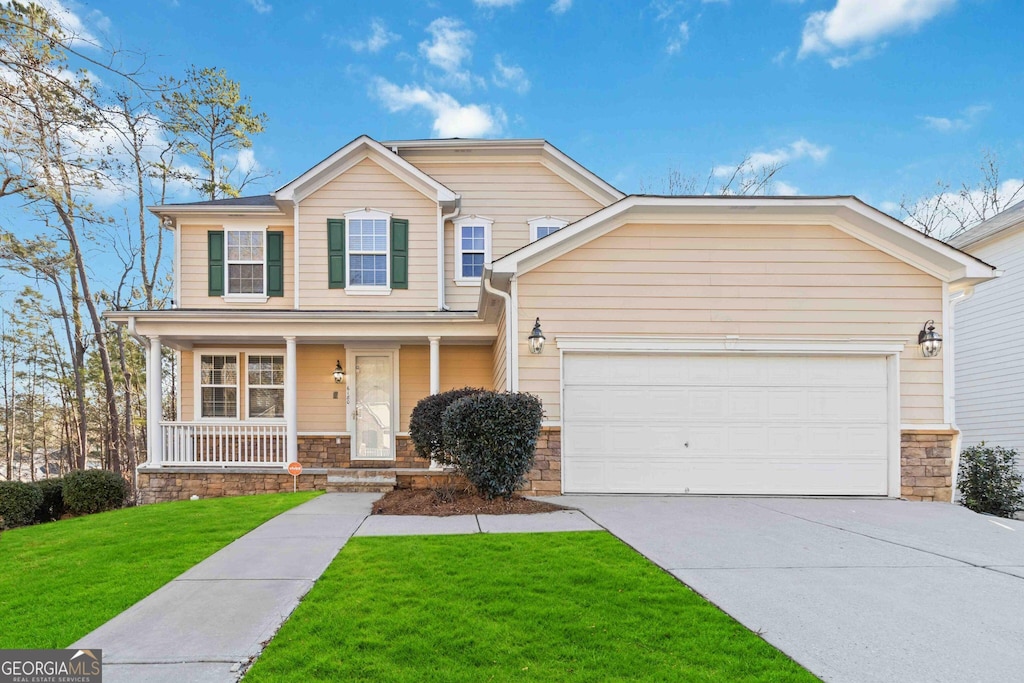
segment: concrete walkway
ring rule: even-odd
[[[325,494],[277,516],[221,550],[69,647],[102,649],[105,683],[180,683],[225,683],[237,680],[239,668],[262,649],[367,516],[379,494]]]
[[[246,662],[260,652],[352,535],[372,536],[601,530],[599,526],[577,510],[527,515],[471,515],[448,517],[370,516],[372,504],[381,494],[328,493],[279,515],[225,547],[74,644],[71,648],[102,649],[105,683],[181,683],[233,683]]]
[[[889,500],[609,496],[568,496],[546,500],[576,507],[826,681],[860,683],[879,681],[1021,681],[1024,665],[1024,522],[977,515],[957,505]]]

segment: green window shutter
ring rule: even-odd
[[[328,239],[329,283],[329,289],[345,289],[345,271],[345,219],[327,219]]]
[[[267,295],[271,297],[284,297],[284,233],[280,231],[267,231]]]
[[[225,268],[225,232],[221,231],[208,231],[208,296],[224,296]]]
[[[391,289],[408,289],[408,233],[409,227],[408,220],[393,218],[391,222]]]

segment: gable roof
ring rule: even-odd
[[[1001,212],[971,228],[949,242],[950,244],[960,249],[964,249],[1002,233],[1024,224],[1024,199]]]
[[[522,275],[627,223],[634,222],[747,223],[751,224],[780,223],[791,225],[818,225],[826,223],[945,282],[967,286],[998,276],[998,271],[981,260],[915,230],[852,196],[788,197],[672,197],[644,195],[631,195],[554,233],[515,251],[493,262],[486,275],[502,284],[514,275]]]
[[[438,202],[454,202],[459,195],[378,142],[366,135],[361,135],[273,193],[275,201],[300,201],[322,187],[328,182],[366,158],[371,159],[431,199]]]
[[[417,152],[427,152],[435,150],[459,150],[462,154],[479,152],[494,156],[515,155],[534,152],[541,164],[592,198],[606,206],[623,198],[625,194],[544,139],[475,139],[450,138],[396,141],[386,141],[381,144],[396,151],[400,155],[412,156]]]

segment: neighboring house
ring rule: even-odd
[[[982,442],[1014,448],[1024,453],[1024,349],[1020,342],[1024,327],[1024,202],[1020,202],[972,228],[953,240],[952,244],[985,261],[998,264],[1005,272],[999,279],[979,287],[956,308],[956,424],[962,431],[962,445],[971,446]]]
[[[993,267],[910,228],[852,197],[759,198],[626,196],[546,142],[538,140],[439,140],[379,142],[360,137],[271,195],[152,208],[175,233],[175,310],[107,312],[149,349],[150,461],[139,467],[139,483],[146,501],[291,488],[286,463],[302,462],[301,488],[425,481],[431,463],[416,457],[407,435],[410,410],[429,393],[466,385],[536,393],[544,402],[545,418],[529,492],[587,492],[866,495],[949,500],[953,462],[951,347],[936,357],[924,357],[917,336],[928,319],[946,337],[948,299],[994,275]],[[173,347],[180,362],[178,421],[159,423],[161,347]],[[538,319],[547,344],[531,354],[529,338]]]

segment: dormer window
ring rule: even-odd
[[[491,233],[493,220],[478,216],[468,216],[455,221],[455,280],[457,284],[474,285],[479,283],[485,265],[491,261]]]
[[[568,221],[550,216],[545,216],[532,219],[528,222],[530,230],[530,241],[532,242],[545,237],[555,232],[568,225]]]

